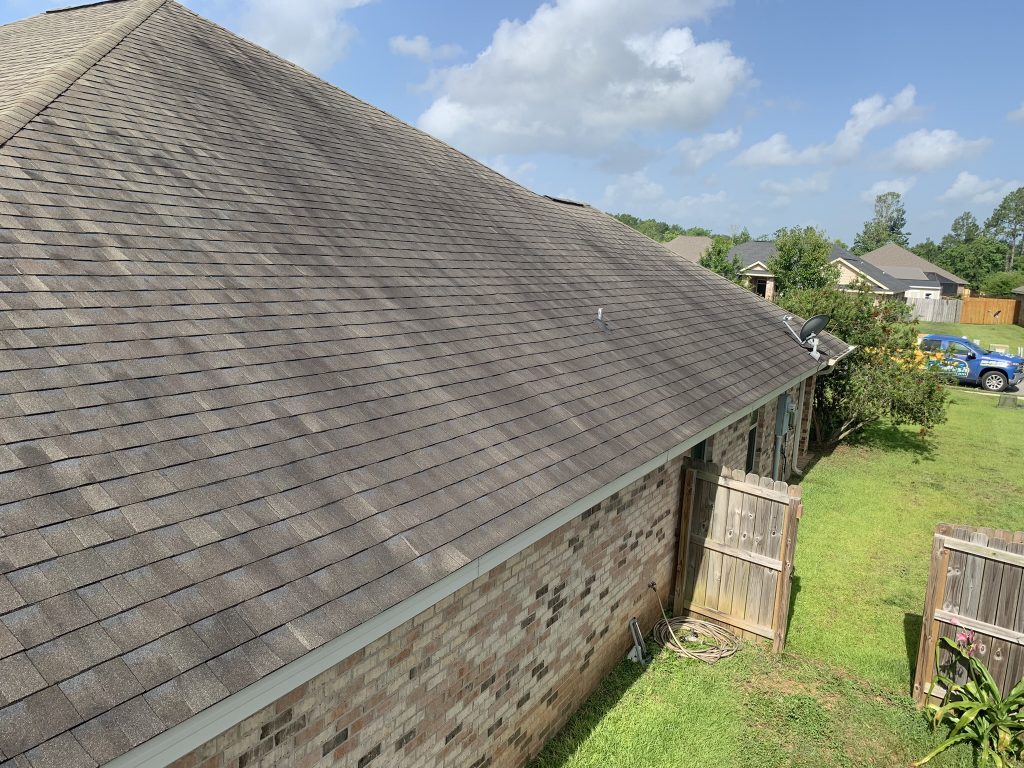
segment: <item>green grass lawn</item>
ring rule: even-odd
[[[911,703],[909,692],[920,627],[933,527],[940,521],[1020,529],[1024,518],[1024,410],[996,409],[995,399],[961,390],[952,394],[948,421],[924,439],[914,429],[879,426],[820,460],[803,479],[805,512],[799,532],[789,640],[784,658],[776,661],[761,644],[748,645],[739,655],[711,667],[661,652],[644,672],[624,661],[533,764],[535,768],[568,768],[696,765],[705,768],[904,766],[927,752],[939,739]],[[972,766],[971,751],[962,748],[932,762],[933,766]]]
[[[1009,347],[1011,353],[1016,353],[1018,347],[1024,346],[1024,327],[1013,325],[970,325],[951,323],[918,322],[919,333],[934,333],[955,335],[978,341],[987,348],[994,344],[1003,344]]]

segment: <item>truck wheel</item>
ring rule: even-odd
[[[984,374],[981,380],[982,387],[986,390],[992,392],[1002,392],[1008,387],[1008,379],[1002,372],[996,371],[989,371]]]

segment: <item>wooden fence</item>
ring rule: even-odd
[[[728,626],[742,636],[757,636],[772,639],[775,652],[781,652],[785,642],[798,520],[802,513],[800,487],[711,464],[692,462],[685,469],[674,609],[677,615],[689,614]]]
[[[971,297],[963,300],[963,305],[960,322],[966,324],[1002,324],[1011,325],[1015,322],[1018,312],[1018,301],[1014,299],[1000,299]]]
[[[955,299],[937,299],[911,298],[906,301],[911,306],[913,317],[923,321],[933,322],[956,323],[961,322],[961,316],[963,301]]]
[[[1024,676],[1024,590],[1021,585],[1024,574],[1024,533],[958,526],[938,525],[934,537],[931,562],[913,690],[913,694],[919,705],[927,702],[930,684],[936,673],[936,648],[941,636],[954,638],[961,629],[975,632],[975,655],[985,663],[1005,694]],[[954,662],[948,652],[937,663],[947,675]],[[965,669],[953,669],[957,679],[965,679]],[[941,697],[941,688],[932,693]]]

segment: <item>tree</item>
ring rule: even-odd
[[[700,265],[711,270],[733,282],[739,283],[743,282],[741,275],[743,266],[738,256],[729,257],[728,254],[735,244],[733,238],[726,236],[714,236],[712,245],[699,261]]]
[[[833,242],[820,230],[810,227],[780,228],[773,236],[777,253],[768,262],[767,267],[775,276],[777,292],[798,289],[822,288],[836,285],[840,273],[837,267],[829,261]]]
[[[874,217],[866,222],[862,231],[856,236],[852,250],[855,255],[862,255],[882,246],[891,241],[906,248],[909,244],[909,233],[905,232],[906,222],[906,214],[901,195],[896,192],[887,192],[877,196],[874,205]]]
[[[642,220],[630,213],[615,214],[614,218],[658,242],[668,242],[676,237],[683,235],[696,236],[712,236],[712,232],[706,228],[700,227],[684,228],[677,224],[672,224],[654,219],[648,219]]]
[[[946,237],[951,237],[962,243],[969,243],[981,236],[982,230],[973,214],[969,212],[963,212],[952,222],[950,235]]]
[[[987,276],[1003,269],[1007,249],[1006,245],[985,233],[971,212],[963,212],[952,222],[950,232],[945,235],[938,246],[929,240],[915,247],[915,253],[943,268],[967,280],[975,290],[982,284]]]
[[[943,250],[941,246],[928,237],[925,241],[913,246],[910,250],[920,257],[937,265],[944,266],[941,262],[943,255]]]
[[[894,424],[916,424],[927,430],[945,421],[947,397],[942,374],[921,365],[916,356],[916,325],[906,304],[894,301],[879,301],[868,291],[850,292],[828,288],[789,291],[778,301],[784,308],[802,317],[824,314],[830,317],[828,331],[857,348],[839,363],[834,371],[817,379],[812,426],[816,441],[825,445],[834,445],[849,435],[883,419],[888,419]]]
[[[1007,246],[993,237],[981,236],[969,242],[958,242],[947,237],[943,241],[943,247],[940,259],[934,263],[968,281],[973,288],[978,288],[990,274],[999,272],[1004,265]]]
[[[991,297],[1017,298],[1012,292],[1016,288],[1024,286],[1024,272],[1016,271],[1012,272],[996,272],[988,275],[982,282],[980,288],[982,294]]]
[[[985,224],[985,229],[987,233],[1005,243],[1008,247],[1004,265],[1007,272],[1013,271],[1015,264],[1024,236],[1024,187],[1020,187],[1004,197]]]

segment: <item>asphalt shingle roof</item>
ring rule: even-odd
[[[783,327],[779,309],[679,258],[598,211],[540,197],[408,126],[228,33],[171,1],[126,0],[0,27],[3,55],[0,104],[18,126],[0,145],[0,500],[0,758],[37,768],[103,764],[363,622],[600,487],[816,367]],[[605,330],[594,322],[599,306],[610,323]]]
[[[700,260],[711,247],[713,242],[711,237],[703,236],[691,236],[681,235],[664,244],[670,251],[693,263],[699,263]]]
[[[949,281],[962,285],[967,285],[968,281],[926,260],[914,253],[890,241],[889,243],[863,255],[863,259],[883,269],[891,267],[914,267],[927,274],[932,274]]]
[[[738,256],[744,268],[748,268],[758,262],[767,264],[768,260],[775,256],[777,252],[773,241],[766,241],[750,240],[733,247],[729,252],[728,257]]]

